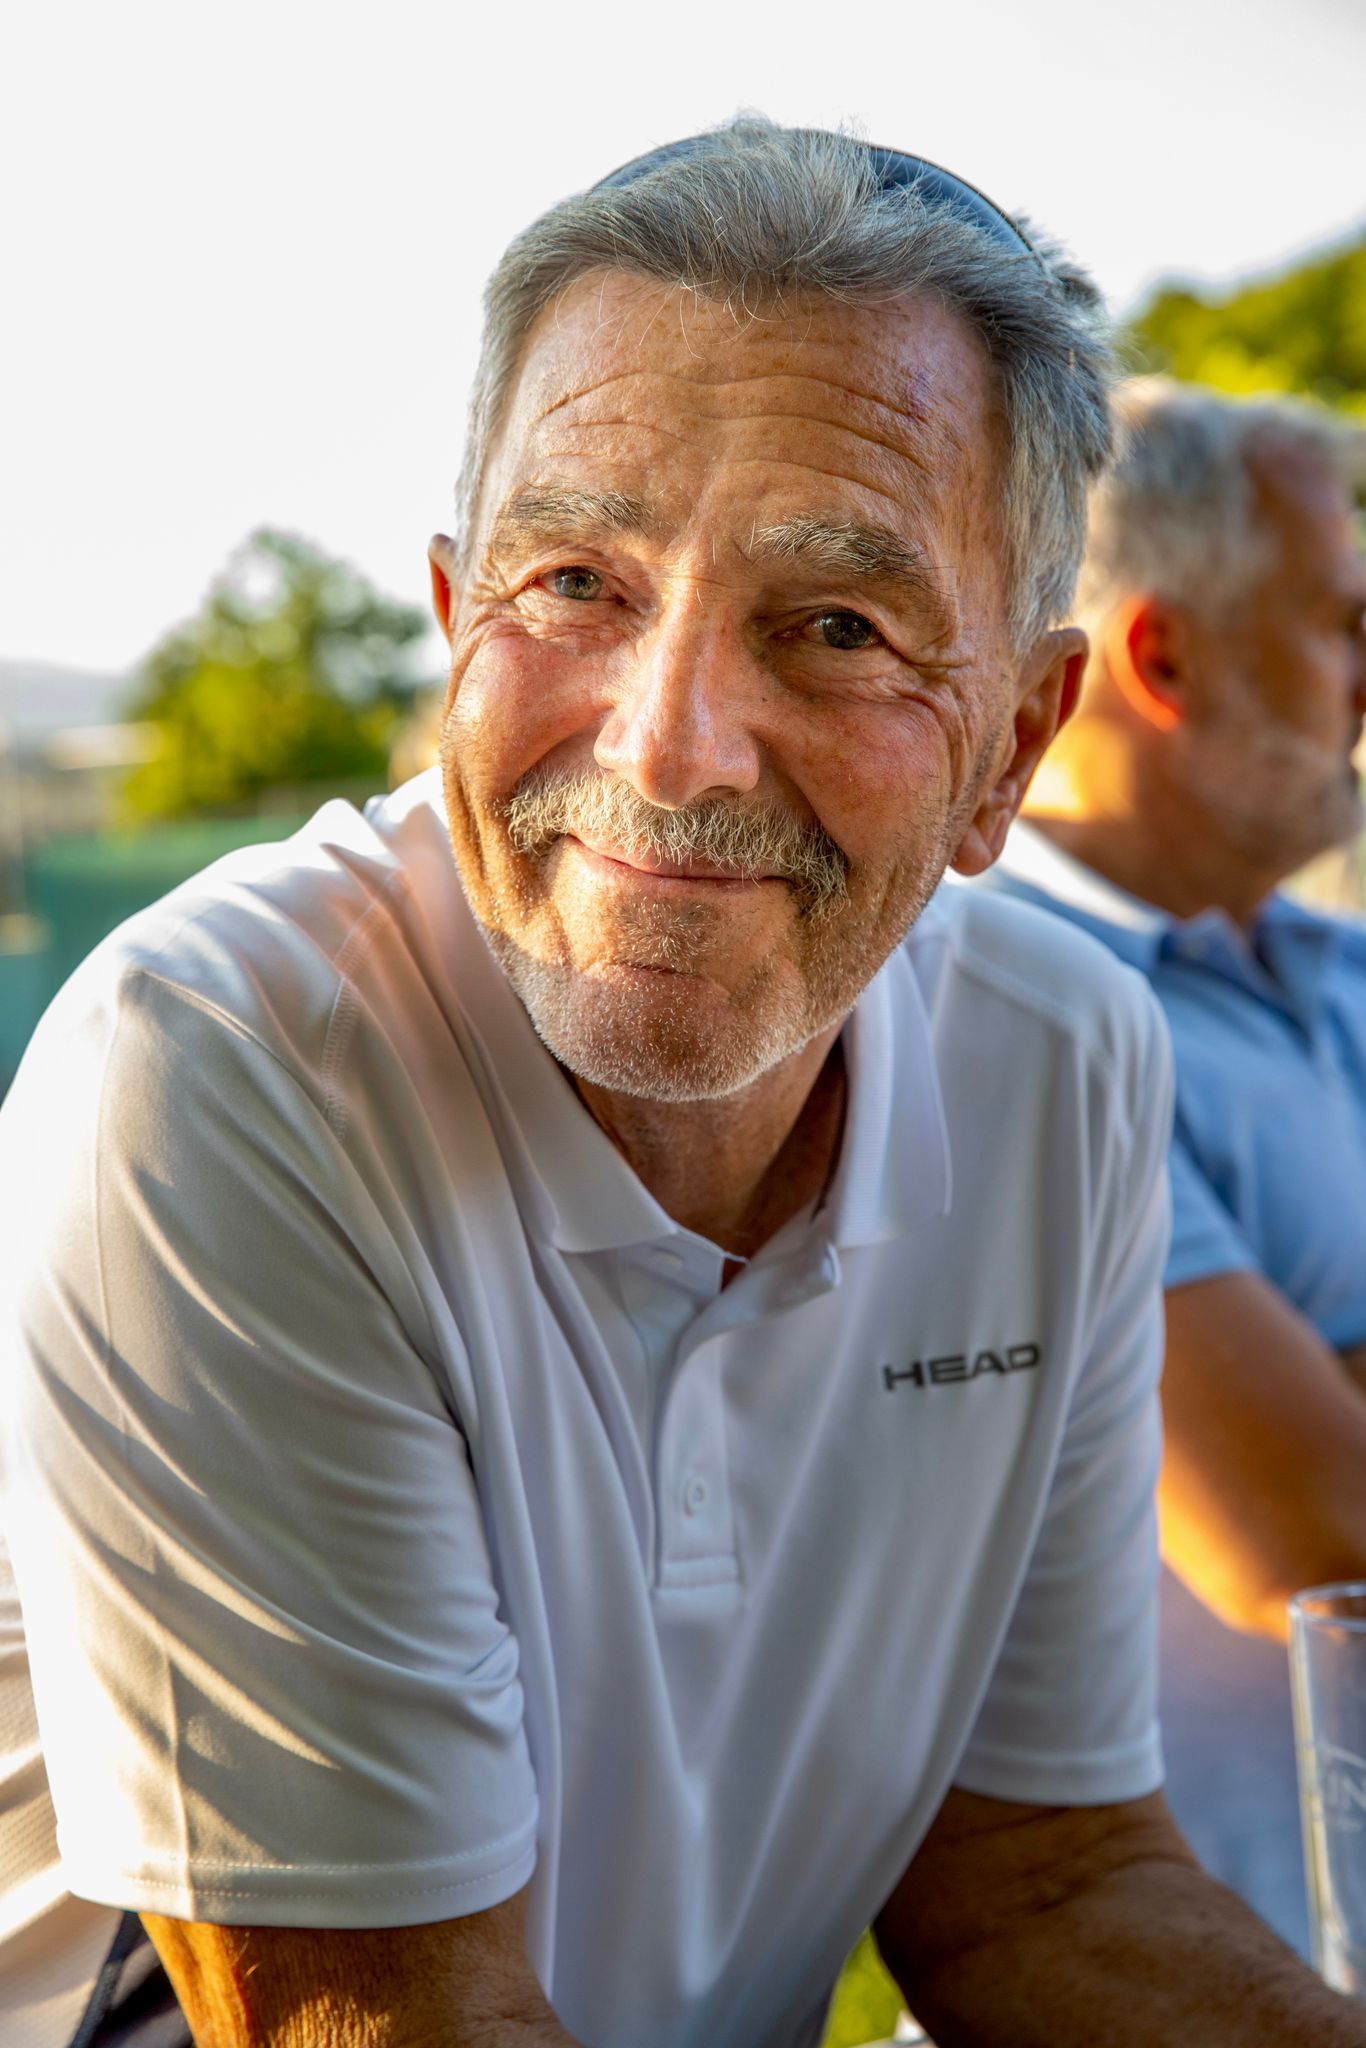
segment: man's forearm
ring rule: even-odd
[[[940,2048],[1168,2048],[1366,2048],[1366,2006],[1332,1992],[1237,1897],[1188,1863],[1160,1861],[1127,1864],[1077,1896],[990,1927],[981,1943],[967,1943],[920,1969],[911,1959],[889,1957],[910,2005]]]
[[[524,1894],[461,1920],[379,1930],[316,1930],[187,1923],[147,1914],[143,1917],[200,2048],[584,2048],[559,2023],[527,1961],[524,1943]]]
[[[1168,1290],[1166,1298],[1167,1339],[1162,1398],[1167,1447],[1160,1490],[1164,1555],[1197,1597],[1232,1627],[1285,1640],[1287,1599],[1302,1586],[1366,1574],[1366,1497],[1360,1479],[1366,1456],[1365,1356],[1334,1352],[1304,1316],[1260,1274],[1240,1271]]]

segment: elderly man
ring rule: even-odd
[[[1126,390],[1120,458],[1096,491],[1081,600],[1093,647],[1080,708],[1030,795],[1030,827],[1016,828],[997,876],[1093,932],[1149,978],[1171,1022],[1177,1061],[1173,1244],[1167,1270],[1165,1553],[1217,1622],[1170,1575],[1164,1583],[1162,1720],[1172,1806],[1203,1859],[1301,1946],[1306,1926],[1284,1639],[1287,1597],[1299,1586],[1366,1574],[1366,929],[1276,894],[1279,883],[1315,854],[1352,840],[1362,821],[1352,750],[1366,713],[1366,570],[1354,534],[1351,494],[1366,478],[1366,434],[1284,401],[1239,404],[1150,379]]]
[[[114,938],[58,1000],[5,1114],[27,1250],[5,1484],[62,1872],[33,1759],[6,1849],[28,1887],[27,1966],[130,1932],[142,1915],[202,2045],[781,2048],[815,2041],[840,1958],[867,1919],[913,2004],[944,2043],[1366,2043],[1366,2014],[1329,1992],[1192,1862],[1159,1795],[1150,1647],[1167,1051],[1148,992],[1060,922],[969,892],[931,902],[945,865],[988,866],[1077,682],[1085,643],[1066,618],[1086,489],[1107,449],[1103,343],[1087,283],[955,179],[842,139],[746,124],[651,157],[555,210],[516,243],[494,277],[459,541],[433,547],[436,606],[452,650],[442,773],[359,815],[332,805],[291,844],[231,859]],[[128,2034],[116,1954],[80,2038]]]

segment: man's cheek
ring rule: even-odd
[[[458,750],[462,761],[471,770],[488,767],[499,753],[528,735],[531,722],[527,714],[523,678],[507,647],[496,637],[485,635],[463,649],[453,666],[446,699],[445,722],[448,746]]]

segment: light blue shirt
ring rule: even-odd
[[[1261,1271],[1336,1349],[1366,1343],[1366,924],[1321,913],[1280,894],[1271,897],[1248,935],[1217,909],[1181,922],[1115,887],[1026,825],[1015,825],[1000,863],[983,882],[1051,909],[1095,935],[1147,978],[1163,1007],[1173,1038],[1178,1089],[1170,1165],[1174,1228],[1165,1279],[1168,1289],[1239,1269]],[[1227,1631],[1164,1573],[1162,1718],[1170,1803],[1207,1867],[1244,1894],[1287,1939],[1306,1951],[1307,1931],[1285,1655],[1278,1646]]]
[[[1249,938],[1218,909],[1181,922],[1121,891],[1065,854],[1027,825],[1016,824],[999,867],[986,880],[1056,911],[1091,932],[1148,979],[1167,1016],[1176,1056],[1177,1098],[1171,1161],[1174,1215],[1166,1282],[1169,1289],[1224,1272],[1257,1269],[1272,1281],[1335,1349],[1366,1343],[1366,924],[1329,916],[1279,894],[1270,898]]]

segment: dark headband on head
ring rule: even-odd
[[[1026,253],[1043,267],[1037,252],[1006,213],[982,192],[939,165],[922,158],[849,138],[866,154],[876,174],[879,191],[903,187],[918,190],[933,203],[947,207],[990,235],[995,242],[1015,253]],[[616,169],[590,188],[595,191],[629,186],[672,160],[702,153],[712,141],[712,134],[701,134],[663,145]],[[817,134],[822,131],[803,130],[798,133]]]

